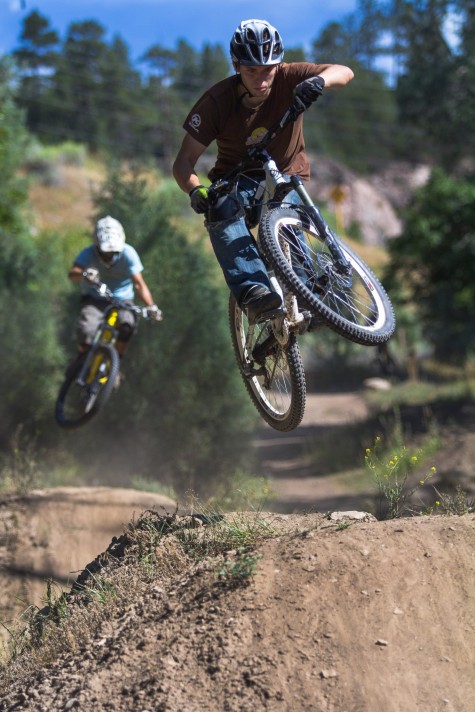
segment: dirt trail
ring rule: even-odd
[[[305,419],[299,430],[283,435],[262,426],[257,441],[263,473],[273,477],[277,498],[273,504],[296,514],[261,514],[275,534],[244,553],[254,561],[255,571],[251,579],[221,580],[216,563],[191,562],[185,570],[179,567],[170,581],[134,581],[127,589],[126,600],[74,648],[0,693],[0,711],[58,712],[65,709],[155,712],[309,712],[474,712],[475,704],[475,513],[458,516],[419,517],[383,522],[350,513],[327,516],[324,512],[357,509],[359,495],[345,490],[335,477],[317,475],[304,456],[311,444],[328,438],[338,427],[359,428],[368,415],[364,399],[359,393],[309,395]],[[173,501],[146,493],[106,488],[63,488],[35,493],[21,500],[0,502],[0,565],[3,585],[0,602],[10,607],[18,582],[44,597],[45,578],[52,577],[66,585],[122,532],[126,523],[149,507],[174,511]],[[475,435],[471,429],[449,438],[441,456],[442,468],[465,478],[474,491]],[[227,571],[240,559],[238,550],[226,553]]]
[[[252,579],[223,581],[216,573],[216,564],[191,563],[169,582],[135,582],[123,603],[75,649],[64,653],[17,685],[9,686],[0,705],[0,711],[26,710],[40,712],[73,709],[103,711],[209,712],[382,712],[472,712],[475,708],[475,607],[473,595],[475,575],[475,517],[425,517],[386,522],[342,520],[332,521],[320,515],[267,515],[262,515],[278,536],[263,541],[253,553],[257,565]],[[238,552],[228,552],[228,564],[234,563]]]
[[[84,566],[109,544],[112,537],[120,534],[126,523],[146,509],[164,507],[172,511],[176,503],[166,497],[119,488],[99,487],[62,487],[51,490],[34,491],[24,497],[15,499],[12,513],[11,501],[0,505],[0,566],[2,570],[3,586],[0,596],[0,619],[7,620],[23,610],[29,602],[41,606],[45,595],[45,581],[52,579],[62,586],[67,586]],[[319,437],[322,429],[365,419],[367,411],[363,397],[357,393],[337,393],[333,394],[309,394],[304,420],[300,428],[290,434],[282,434],[262,425],[257,443],[261,461],[262,473],[272,478],[276,499],[271,503],[279,511],[304,511],[311,508],[327,511],[331,502],[338,508],[355,509],[355,499],[343,492],[332,478],[316,476],[304,465],[303,454],[310,441]]]
[[[261,428],[255,443],[257,448],[260,466],[260,474],[271,478],[275,497],[272,501],[272,507],[278,512],[305,511],[311,509],[321,511],[352,509],[358,508],[368,498],[364,493],[357,495],[346,488],[334,477],[315,473],[315,467],[307,461],[306,454],[313,446],[326,438],[329,431],[333,431],[364,422],[369,414],[367,403],[362,392],[352,391],[333,393],[308,393],[305,413],[301,426],[291,433],[279,433],[264,424]],[[344,434],[338,447],[343,448]]]
[[[0,620],[8,621],[32,603],[41,606],[44,599],[47,579],[51,579],[65,587],[71,584],[87,563],[108,546],[113,536],[119,535],[130,520],[139,516],[143,510],[150,508],[174,510],[175,504],[168,498],[159,495],[127,489],[104,487],[62,487],[35,491],[23,497],[10,497],[0,502],[0,569],[2,580],[0,595]]]

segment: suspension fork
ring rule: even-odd
[[[316,227],[319,234],[324,240],[335,262],[336,267],[340,273],[347,275],[351,275],[351,265],[345,256],[339,245],[337,237],[325,221],[319,209],[315,205],[304,186],[301,177],[292,175],[291,182]]]

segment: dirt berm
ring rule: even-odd
[[[221,523],[188,529],[187,518],[175,518],[175,531],[163,532],[152,548],[143,546],[151,532],[144,527],[138,540],[130,531],[112,541],[107,556],[98,557],[79,578],[82,585],[100,586],[106,602],[94,603],[83,592],[67,595],[67,616],[63,610],[55,651],[50,660],[40,663],[20,657],[3,686],[0,710],[104,710],[150,712],[253,711],[259,710],[335,712],[475,712],[475,515],[425,516],[381,522],[369,516],[359,519],[319,514],[297,515],[248,515],[250,530],[258,526],[263,534],[249,545],[216,553],[208,532]],[[187,530],[196,543],[202,538],[201,556],[191,556],[184,545]],[[235,527],[235,515],[226,515],[225,523]],[[93,612],[103,606],[105,621]],[[239,521],[240,531],[248,526]]]

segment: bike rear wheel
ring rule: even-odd
[[[81,426],[94,417],[110,396],[119,372],[120,361],[117,351],[110,345],[95,346],[89,361],[90,365],[87,373],[83,375],[83,383],[79,383],[78,379],[82,370],[83,362],[79,362],[71,369],[61,387],[56,401],[55,414],[56,421],[62,428],[71,429]]]
[[[300,424],[305,410],[306,390],[305,374],[298,344],[294,335],[290,335],[287,345],[283,347],[276,342],[272,335],[272,329],[269,321],[256,324],[253,339],[249,349],[245,346],[249,327],[245,313],[240,309],[232,294],[229,303],[229,320],[233,347],[243,380],[250,397],[262,418],[274,429],[284,432],[293,430]],[[270,347],[262,349],[258,362],[252,356],[266,340]]]
[[[259,226],[259,239],[264,253],[270,263],[287,287],[332,329],[349,340],[366,345],[376,345],[388,341],[395,329],[394,310],[384,288],[370,269],[349,246],[338,238],[338,244],[351,268],[350,274],[342,272],[324,240],[320,236],[305,210],[297,208],[276,208],[265,215]]]

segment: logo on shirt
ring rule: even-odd
[[[191,118],[189,122],[189,125],[197,132],[201,124],[201,117],[200,115],[196,113]]]
[[[260,127],[255,129],[252,133],[246,140],[246,145],[248,146],[256,144],[260,142],[268,131],[265,127]]]

